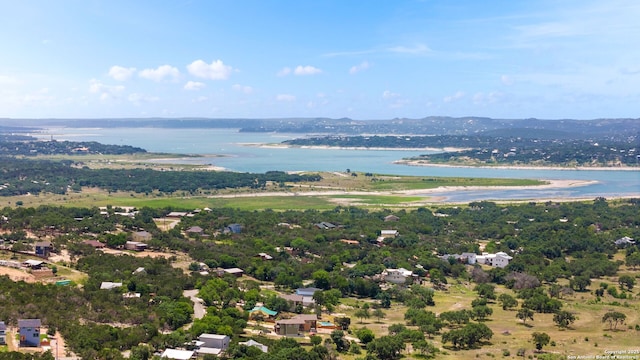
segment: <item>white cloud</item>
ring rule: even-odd
[[[114,86],[112,85],[106,85],[99,81],[95,79],[91,79],[89,83],[89,92],[95,94],[99,94],[100,99],[104,101],[110,98],[118,98],[125,89],[125,87],[121,85]]]
[[[465,93],[461,91],[459,91],[454,94],[455,95],[447,96],[442,100],[447,103],[448,103],[461,99],[465,96]]]
[[[400,94],[394,93],[388,90],[385,90],[382,95],[383,98],[387,100],[396,98],[400,96]]]
[[[361,71],[363,71],[369,68],[370,66],[370,64],[366,61],[363,62],[357,65],[351,67],[349,71],[350,74],[355,74]]]
[[[155,69],[144,69],[139,72],[139,76],[146,79],[151,80],[158,82],[162,81],[166,78],[170,78],[171,80],[175,80],[179,77],[180,73],[178,69],[169,65],[162,65]]]
[[[201,82],[192,81],[188,81],[184,86],[184,89],[193,91],[200,90],[206,86],[207,85]]]
[[[145,95],[137,93],[133,93],[128,96],[128,100],[135,105],[140,105],[141,103],[154,102],[158,101],[159,99],[158,97]]]
[[[186,66],[189,72],[189,73],[197,77],[209,79],[214,80],[227,80],[233,71],[232,67],[224,64],[221,60],[217,60],[209,64],[202,60],[197,60]]]
[[[320,69],[312,66],[306,65],[308,66],[300,66],[300,65],[295,68],[294,73],[296,75],[313,75],[321,73],[323,71]]]
[[[291,102],[296,100],[296,98],[294,95],[286,94],[279,94],[276,96],[276,100],[278,101]]]
[[[277,76],[281,76],[280,77],[289,75],[291,73],[291,69],[288,67],[284,67],[284,68],[280,70],[277,74]]]
[[[253,88],[250,86],[245,86],[238,84],[234,84],[232,87],[233,90],[241,92],[245,94],[250,94],[253,92]]]
[[[108,73],[109,76],[118,81],[125,81],[131,78],[136,71],[136,68],[133,67],[127,68],[115,65],[110,68],[110,69]]]

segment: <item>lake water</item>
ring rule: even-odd
[[[299,134],[263,133],[241,133],[236,129],[175,129],[153,128],[56,128],[32,135],[45,139],[80,141],[95,141],[106,144],[138,146],[152,152],[191,154],[208,154],[213,155],[183,160],[182,163],[209,164],[222,167],[232,171],[261,173],[272,170],[291,171],[343,171],[347,170],[385,174],[456,177],[595,180],[599,183],[586,186],[558,189],[518,190],[450,191],[434,195],[446,197],[447,201],[463,202],[482,200],[576,198],[640,196],[640,171],[555,170],[488,169],[480,168],[430,167],[393,164],[395,160],[429,153],[424,150],[356,150],[334,149],[266,148],[245,144],[272,144],[303,136]]]

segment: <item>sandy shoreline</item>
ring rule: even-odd
[[[211,195],[207,198],[236,198],[259,197],[274,197],[297,196],[316,196],[357,195],[408,196],[421,196],[436,193],[440,194],[449,192],[462,191],[487,190],[517,190],[540,189],[567,188],[592,185],[598,183],[596,180],[546,180],[548,184],[525,186],[445,186],[428,189],[407,190],[385,191],[359,191],[337,190],[330,190],[319,188],[315,190],[283,192],[269,192]]]
[[[581,166],[577,167],[547,166],[537,166],[507,165],[485,166],[462,165],[452,164],[439,164],[429,163],[418,160],[398,160],[393,163],[411,166],[436,167],[451,168],[473,168],[496,169],[525,170],[552,170],[575,171],[590,171],[588,170],[597,171],[640,171],[640,167],[591,167]]]
[[[384,151],[419,151],[456,152],[470,150],[469,148],[457,148],[453,147],[435,148],[431,147],[417,148],[413,147],[409,148],[402,148],[396,147],[392,148],[386,147],[346,147],[340,146],[318,145],[297,145],[275,144],[253,143],[242,143],[238,145],[265,148],[280,149],[291,148],[310,149],[333,150],[331,149],[340,150],[361,150]]]

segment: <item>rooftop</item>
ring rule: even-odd
[[[18,322],[18,327],[32,327],[30,328],[40,327],[41,325],[41,320],[39,319],[19,319]]]

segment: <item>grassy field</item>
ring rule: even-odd
[[[442,359],[521,358],[516,355],[519,349],[525,349],[525,356],[538,357],[531,339],[532,332],[546,332],[553,343],[543,348],[543,354],[554,354],[563,359],[572,356],[604,356],[606,351],[640,351],[640,331],[635,329],[636,324],[640,324],[640,301],[637,295],[632,299],[620,300],[607,295],[598,303],[591,292],[577,293],[562,299],[563,309],[575,313],[578,319],[567,329],[560,329],[553,321],[553,314],[545,314],[535,313],[533,321],[529,320],[525,325],[516,318],[516,310],[503,310],[498,302],[490,303],[493,313],[485,323],[494,332],[490,342],[477,349],[465,350],[453,350],[449,344],[442,344],[440,334],[429,340],[441,351],[435,358]],[[351,331],[364,327],[370,328],[379,337],[388,334],[388,327],[395,323],[405,324],[404,317],[407,307],[394,302],[390,309],[385,309],[386,317],[380,321],[374,318],[366,319],[362,322],[354,316],[355,311],[366,301],[354,299],[346,299],[337,311],[352,317]],[[454,279],[449,279],[449,288],[445,291],[437,291],[434,298],[436,305],[427,309],[438,314],[444,311],[471,309],[471,303],[477,296],[473,290],[474,284],[459,282]],[[612,310],[624,313],[627,317],[625,325],[619,325],[617,330],[609,330],[609,325],[601,321],[604,314]],[[594,279],[589,289],[593,290],[599,287],[601,282],[617,287],[614,277],[610,279]],[[506,293],[516,296],[512,290],[497,286],[496,293]],[[405,351],[405,359],[421,359],[419,355],[413,355]],[[340,358],[355,359],[364,355],[348,355]],[[447,327],[441,331],[449,331]]]
[[[541,185],[546,182],[535,180],[511,179],[434,178],[382,175],[366,176],[362,175],[351,176],[346,173],[322,173],[322,180],[318,182],[289,184],[285,188],[275,185],[270,185],[259,191],[252,189],[229,189],[214,191],[204,191],[194,194],[179,191],[173,194],[160,194],[156,193],[144,194],[124,192],[111,193],[100,189],[86,188],[79,192],[72,192],[62,195],[45,193],[37,195],[25,195],[0,198],[0,206],[17,206],[34,207],[47,204],[84,207],[101,206],[126,206],[162,208],[169,207],[189,209],[208,207],[230,207],[248,210],[270,209],[279,210],[332,209],[339,205],[353,205],[376,208],[383,207],[387,208],[392,207],[402,208],[422,206],[426,202],[430,201],[429,197],[408,195],[399,192],[411,190],[430,189],[442,186],[448,187],[465,186],[522,186]]]

